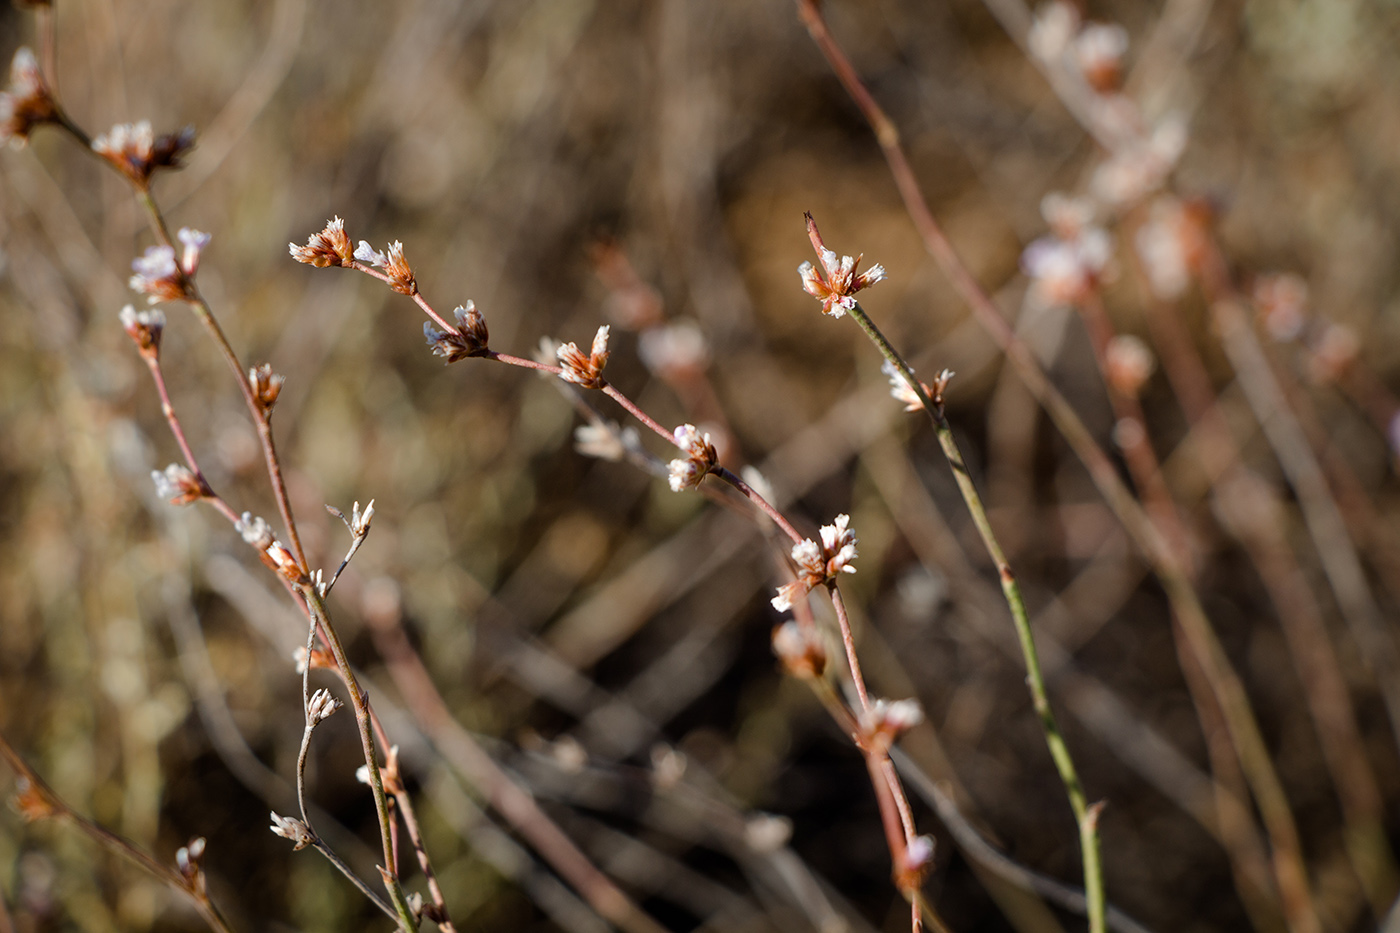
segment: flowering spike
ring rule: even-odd
[[[786,611],[790,609],[794,601],[819,585],[834,585],[838,573],[853,573],[857,570],[850,564],[858,555],[856,546],[859,541],[849,526],[849,515],[837,515],[832,525],[822,527],[820,532],[821,544],[807,538],[793,546],[791,556],[796,568],[796,579],[778,588],[777,595],[770,601],[777,611]]]

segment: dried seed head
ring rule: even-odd
[[[294,851],[298,851],[315,842],[316,838],[309,826],[297,819],[278,815],[275,811],[270,811],[271,823],[270,829],[273,833],[293,841],[294,845]]]
[[[183,465],[171,463],[162,471],[152,471],[151,475],[159,497],[175,505],[185,505],[205,497],[207,491],[199,477]]]
[[[240,521],[235,525],[235,529],[247,543],[260,551],[266,552],[276,541],[269,526],[262,518],[245,511],[242,515]]]
[[[1115,24],[1090,23],[1085,25],[1073,41],[1070,53],[1074,62],[1087,82],[1095,91],[1104,94],[1117,90],[1121,84],[1123,73],[1123,60],[1128,48],[1128,33],[1123,27]]]
[[[705,476],[717,466],[717,453],[708,433],[703,433],[693,425],[685,424],[676,428],[673,433],[674,444],[687,456],[670,461],[668,468],[670,485],[673,491],[680,492],[687,488],[698,487]]]
[[[47,790],[26,776],[21,775],[16,782],[16,792],[12,800],[13,807],[26,822],[32,822],[53,817],[63,812],[61,804],[50,795]]]
[[[149,120],[132,124],[117,124],[109,131],[94,138],[91,144],[93,150],[139,187],[144,189],[155,170],[162,168],[181,168],[183,156],[193,147],[195,136],[194,127],[188,127],[178,132],[155,137]]]
[[[333,266],[350,266],[355,257],[349,238],[344,230],[344,221],[336,215],[326,225],[323,230],[310,236],[305,247],[289,242],[289,253],[297,261],[322,268]]]
[[[777,595],[770,601],[777,611],[788,611],[795,601],[817,586],[835,584],[838,572],[855,573],[856,569],[850,564],[858,555],[856,546],[859,541],[849,527],[849,515],[837,515],[832,525],[824,526],[820,529],[821,545],[809,538],[792,546],[791,557],[795,565],[796,579],[778,588]]]
[[[343,706],[342,702],[331,694],[327,689],[322,688],[314,692],[310,698],[306,710],[306,717],[309,725],[313,727],[328,718]]]
[[[824,313],[839,318],[855,307],[854,294],[883,280],[886,276],[884,268],[878,264],[863,273],[855,272],[864,256],[839,256],[833,251],[826,248],[812,216],[805,214],[809,237],[825,272],[824,276],[809,262],[802,263],[798,269],[804,290],[822,302]]]
[[[5,91],[0,93],[0,143],[8,142],[23,145],[34,128],[45,123],[57,122],[59,110],[44,80],[36,58],[30,48],[22,47],[16,51],[11,67],[9,83]]]
[[[858,540],[849,526],[849,515],[842,514],[837,516],[833,524],[821,528],[823,555],[826,559],[826,572],[829,579],[834,579],[837,572],[856,573],[855,568],[849,563],[858,556],[856,547]]]
[[[935,842],[932,836],[922,835],[912,839],[900,854],[894,873],[896,886],[902,891],[916,891],[920,889],[932,865],[935,852]]]
[[[164,313],[158,309],[136,311],[132,305],[126,305],[118,315],[124,330],[135,342],[142,355],[153,358],[158,355],[163,331],[166,321]]]
[[[1307,319],[1306,315],[1309,297],[1307,281],[1295,273],[1262,275],[1256,282],[1253,291],[1256,313],[1273,339],[1280,342],[1296,340],[1303,332]]]
[[[822,677],[827,661],[826,649],[814,625],[803,625],[791,619],[772,629],[772,649],[788,673],[801,679]]]
[[[859,737],[865,747],[878,752],[887,751],[904,732],[922,722],[925,717],[918,701],[911,699],[895,701],[876,699],[858,718]]]
[[[439,330],[429,322],[424,323],[424,335],[434,354],[444,358],[449,363],[471,357],[487,356],[490,352],[488,346],[489,332],[484,317],[476,308],[474,302],[469,300],[465,306],[458,306],[454,311],[457,328],[447,331]]]
[[[187,299],[193,295],[191,285],[175,260],[175,251],[171,246],[159,245],[148,247],[143,255],[132,261],[134,274],[129,280],[130,287],[139,293],[145,294],[149,304]]]
[[[608,344],[610,325],[603,325],[597,331],[589,355],[585,356],[575,343],[571,342],[558,347],[556,351],[557,358],[562,368],[560,375],[564,380],[588,388],[602,388],[605,384],[601,374],[609,358]]]
[[[417,294],[417,286],[415,277],[405,258],[402,242],[395,241],[388,245],[387,256],[373,249],[367,241],[361,240],[353,255],[354,259],[380,269],[386,274],[390,287],[399,293],[411,296]]]
[[[1136,397],[1155,369],[1155,359],[1152,352],[1142,340],[1132,335],[1116,335],[1109,342],[1105,350],[1105,379],[1114,390],[1125,397]]]
[[[1076,304],[1097,290],[1100,282],[1111,277],[1112,241],[1108,233],[1101,228],[1091,226],[1080,229],[1075,237],[1067,239],[1054,235],[1041,238],[1031,243],[1022,254],[1021,265],[1024,272],[1032,281],[1031,298],[1041,307],[1051,307]]]
[[[269,364],[264,363],[250,369],[248,375],[249,382],[254,399],[263,413],[267,416],[271,414],[285,382],[285,376],[273,373]]]

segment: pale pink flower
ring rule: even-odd
[[[588,388],[602,388],[605,384],[601,374],[609,357],[608,345],[610,325],[603,325],[597,331],[589,354],[585,355],[573,341],[557,348],[556,352],[557,358],[562,368],[560,375],[564,380]]]

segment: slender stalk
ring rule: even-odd
[[[909,365],[892,346],[858,302],[847,311],[889,364],[899,373],[919,399],[932,422],[941,447],[982,541],[998,572],[1001,588],[1012,618],[1027,671],[1027,684],[1050,754],[1067,793],[1079,832],[1089,925],[1092,933],[1104,933],[1106,899],[1097,823],[1100,805],[1089,805],[1070,752],[1050,704],[1028,614],[1020,587],[999,543],[940,403],[931,399]]]

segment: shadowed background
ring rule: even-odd
[[[334,566],[348,539],[322,506],[376,500],[375,528],[330,601],[391,735],[400,740],[431,852],[459,929],[584,931],[604,928],[418,735],[374,649],[365,615],[399,613],[458,720],[529,786],[564,830],[671,930],[907,929],[863,761],[804,686],[780,675],[768,645],[781,560],[751,521],[632,468],[575,453],[576,410],[549,380],[477,360],[443,367],[423,343],[419,310],[367,277],[295,264],[285,250],[339,214],[353,240],[402,241],[425,297],[442,312],[471,298],[488,318],[492,348],[529,357],[543,336],[586,345],[600,323],[614,324],[609,378],[662,423],[726,423],[725,462],[760,466],[804,534],[848,511],[861,545],[849,595],[873,692],[921,700],[930,721],[904,740],[910,757],[953,792],[966,819],[1015,860],[1070,883],[1080,877],[1074,825],[1034,718],[994,577],[926,423],[889,400],[875,353],[850,322],[823,318],[795,274],[810,254],[801,212],[813,211],[830,247],[882,263],[890,274],[862,303],[923,374],[955,369],[948,411],[1046,639],[1054,702],[1092,799],[1108,801],[1102,822],[1110,899],[1155,930],[1240,929],[1247,924],[1222,847],[1182,806],[1184,776],[1209,773],[1204,740],[1178,665],[1164,598],[1080,468],[923,252],[874,141],[786,1],[318,3],[58,2],[59,88],[69,113],[92,134],[135,119],[200,131],[187,168],[154,184],[171,222],[212,232],[198,281],[242,357],[288,376],[273,422],[312,565]],[[178,457],[145,371],[118,323],[131,261],[150,241],[128,188],[56,132],[39,130],[29,148],[0,156],[0,729],[71,804],[166,859],[193,835],[207,836],[211,892],[239,929],[341,930],[387,924],[320,858],[268,833],[266,811],[295,812],[291,783],[302,724],[292,652],[306,634],[286,596],[214,513],[160,503],[148,475]],[[1125,25],[1137,50],[1166,43],[1169,81],[1128,87],[1150,113],[1188,112],[1192,132],[1175,187],[1219,205],[1223,243],[1242,280],[1282,269],[1305,277],[1317,317],[1352,328],[1362,363],[1393,388],[1400,378],[1395,251],[1400,219],[1400,11],[1393,4],[1170,1],[1091,3],[1092,17]],[[1037,207],[1047,190],[1083,187],[1095,148],[981,3],[831,2],[830,25],[905,137],[916,172],[953,241],[1009,317],[1022,317],[1021,249],[1045,230]],[[1300,826],[1326,930],[1376,928],[1346,857],[1338,803],[1288,651],[1254,570],[1213,513],[1178,407],[1159,374],[1144,395],[1151,436],[1199,550],[1203,598],[1254,701]],[[199,918],[167,890],[60,826],[25,823],[0,816],[0,886],[17,930],[197,930]],[[222,362],[187,312],[170,307],[163,356],[177,410],[212,482],[236,508],[273,515],[255,436]],[[1275,354],[1351,484],[1343,489],[1384,617],[1395,617],[1397,487],[1390,449],[1365,412],[1283,346]],[[1075,927],[973,868],[927,804],[917,803],[918,825],[939,840],[927,893],[956,931]],[[318,730],[309,782],[328,838],[365,877],[374,877],[375,825],[349,714]],[[1400,765],[1375,685],[1338,615],[1295,508],[1279,516],[1331,628],[1395,839]],[[1114,421],[1078,319],[1043,311],[1022,330],[1105,447]],[[709,389],[677,392],[638,359],[638,303],[705,335]],[[1195,296],[1182,305],[1250,465],[1287,491]],[[1116,325],[1141,334],[1141,293],[1124,274],[1106,295]],[[0,53],[33,41],[29,13],[0,7]],[[1164,745],[1127,748],[1150,730]]]

